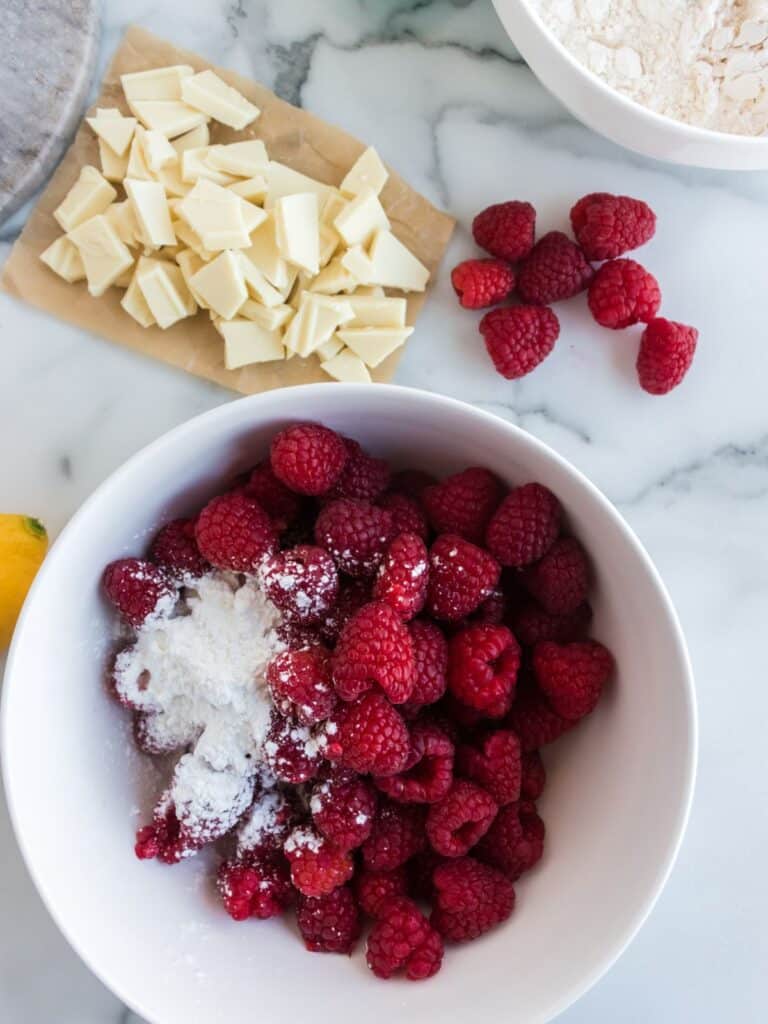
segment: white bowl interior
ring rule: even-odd
[[[212,1021],[337,1024],[360,1019],[379,1024],[401,1019],[464,1023],[469,1011],[518,1024],[549,1020],[599,978],[637,930],[666,879],[684,828],[692,785],[695,751],[695,719],[689,667],[678,625],[660,581],[638,543],[610,505],[587,481],[547,448],[507,423],[447,399],[401,388],[322,385],[276,392],[226,405],[179,428],[136,456],[99,488],[64,532],[39,575],[20,622],[6,673],[2,726],[3,767],[12,817],[29,868],[55,920],[84,960],[121,998],[155,1024],[208,1024]],[[205,856],[173,868],[136,861],[132,851],[133,830],[147,815],[161,782],[156,768],[133,751],[124,714],[105,697],[101,676],[112,633],[111,617],[99,593],[100,571],[115,556],[141,552],[150,530],[173,515],[193,510],[219,485],[260,458],[276,429],[295,418],[320,419],[403,465],[422,465],[443,473],[470,464],[486,464],[510,483],[538,479],[559,494],[574,529],[591,552],[597,576],[595,633],[614,650],[620,669],[616,684],[592,718],[545,755],[550,780],[540,806],[549,834],[541,865],[518,884],[518,906],[510,922],[477,942],[449,953],[442,974],[428,983],[378,982],[367,972],[362,958],[309,955],[286,921],[234,923],[224,914],[213,895]]]

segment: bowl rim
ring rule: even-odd
[[[746,148],[759,150],[768,149],[768,135],[756,136],[707,128],[681,121],[651,109],[611,86],[593,71],[575,57],[548,26],[537,9],[532,6],[531,0],[493,0],[494,8],[506,32],[502,9],[515,4],[539,33],[556,51],[559,57],[592,85],[631,115],[638,116],[653,126],[677,132],[689,141],[713,143],[735,149]],[[532,72],[536,74],[533,66],[529,65]],[[560,99],[559,93],[551,91]],[[517,47],[517,43],[513,38],[512,43]]]
[[[648,573],[670,627],[682,671],[688,747],[681,792],[682,798],[676,829],[668,838],[666,855],[658,865],[652,886],[619,940],[596,961],[591,971],[570,987],[549,1011],[548,1021],[552,1021],[589,991],[610,969],[630,945],[656,905],[675,865],[689,820],[694,793],[698,759],[698,716],[693,671],[683,631],[668,591],[651,558],[628,523],[600,489],[575,466],[547,444],[511,422],[468,403],[432,391],[390,384],[377,384],[376,390],[383,389],[404,402],[414,401],[432,405],[437,413],[448,415],[461,411],[508,431],[510,436],[571,475],[613,521]],[[30,589],[16,625],[7,658],[0,697],[0,768],[13,833],[27,870],[46,909],[59,931],[87,968],[131,1010],[155,1024],[160,1024],[134,994],[125,992],[93,960],[58,910],[47,882],[38,871],[24,835],[11,776],[7,742],[11,727],[9,691],[15,686],[15,666],[24,639],[25,625],[37,595],[44,587],[51,568],[87,513],[121,480],[158,451],[211,424],[230,419],[244,422],[242,415],[252,408],[256,416],[261,401],[275,392],[265,392],[225,403],[188,419],[138,450],[102,481],[81,504],[55,540]],[[322,390],[333,388],[343,403],[345,396],[371,392],[369,384],[324,382],[279,389],[285,397],[300,399],[289,403],[293,408],[305,408],[303,401]]]

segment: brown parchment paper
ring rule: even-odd
[[[38,256],[62,232],[52,215],[86,163],[99,167],[97,139],[85,121],[32,213],[3,268],[0,285],[5,291],[53,315],[103,337],[244,394],[315,381],[329,381],[316,357],[251,365],[232,372],[224,368],[224,344],[204,311],[165,330],[141,327],[119,307],[123,291],[113,286],[99,299],[89,296],[85,283],[67,284],[40,261]],[[261,109],[261,117],[241,133],[211,121],[211,143],[258,137],[264,141],[271,157],[323,182],[337,185],[367,144],[304,111],[281,100],[268,89],[237,74],[210,64],[198,55],[180,49],[137,26],[129,27],[106,73],[95,106],[116,106],[128,114],[119,79],[123,73],[180,63],[189,64],[197,71],[211,68]],[[436,208],[392,170],[381,197],[395,234],[430,269],[433,279],[454,227],[453,219]],[[370,374],[379,383],[391,379],[402,351],[401,347]],[[420,294],[408,295],[407,321],[413,324],[426,296]],[[418,343],[418,329],[407,344]]]

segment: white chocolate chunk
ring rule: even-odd
[[[203,147],[195,149],[185,149],[181,155],[181,172],[182,180],[193,183],[201,179],[207,179],[221,186],[225,186],[234,183],[234,177],[216,169],[208,164],[207,159],[211,147]]]
[[[336,380],[343,382],[370,383],[371,378],[367,368],[360,358],[347,349],[342,349],[339,353],[331,358],[320,363],[321,369]]]
[[[373,268],[367,282],[408,291],[424,291],[430,276],[428,268],[400,241],[389,230],[379,230],[375,234],[368,253]]]
[[[165,136],[159,132],[150,130],[143,132],[140,140],[146,165],[152,173],[156,173],[163,168],[169,165],[178,163],[179,155],[173,146]]]
[[[372,262],[362,246],[358,245],[351,247],[344,252],[341,257],[341,264],[359,283],[364,284],[371,282],[374,270]]]
[[[265,144],[260,140],[253,139],[224,145],[211,146],[208,158],[208,163],[217,170],[243,178],[251,178],[264,175],[268,167],[269,160]]]
[[[176,198],[182,198],[188,194],[192,189],[192,184],[182,181],[180,166],[178,162],[161,168],[155,173],[155,177],[163,186],[168,196]]]
[[[321,344],[316,350],[316,354],[321,361],[325,360],[329,360],[334,356],[341,352],[344,347],[343,342],[339,339],[337,335],[333,335],[329,340]]]
[[[40,256],[41,261],[62,278],[70,284],[85,279],[85,268],[78,248],[63,234],[50,244]]]
[[[181,271],[185,282],[195,300],[200,308],[204,309],[208,308],[201,296],[195,291],[190,282],[192,276],[205,265],[205,261],[192,250],[187,248],[181,250],[176,254],[175,259]]]
[[[256,176],[246,180],[238,181],[231,185],[227,186],[229,190],[252,203],[262,204],[266,198],[267,192],[267,186],[266,179],[261,176]]]
[[[251,240],[244,221],[243,213],[244,201],[239,197],[211,181],[204,178],[198,180],[192,190],[178,206],[178,215],[190,226],[200,239],[204,248],[210,251],[237,248],[249,248]],[[262,213],[255,207],[251,207],[255,212]]]
[[[158,182],[149,182],[125,178],[124,185],[126,192],[133,206],[133,210],[141,230],[142,241],[154,247],[176,245],[176,238],[172,225],[164,187]]]
[[[368,189],[372,190],[376,196],[380,193],[388,178],[388,173],[374,147],[368,147],[361,155],[347,173],[340,186],[340,190],[348,196],[358,196]]]
[[[200,148],[209,146],[210,140],[210,134],[208,124],[204,122],[198,125],[188,132],[174,139],[171,144],[179,156],[186,150]]]
[[[197,310],[197,305],[190,291],[187,287],[180,269],[175,263],[142,257],[139,261],[136,273],[139,288],[154,318],[161,329],[166,329],[183,318],[193,315]]]
[[[87,118],[87,122],[98,137],[108,144],[116,155],[121,156],[125,154],[133,138],[136,125],[136,119],[132,117],[124,117],[118,116]]]
[[[347,246],[361,245],[365,246],[377,229],[388,229],[390,225],[385,212],[376,194],[372,190],[368,189],[349,202],[334,220],[333,225]]]
[[[169,138],[174,138],[190,131],[197,126],[205,122],[206,118],[204,114],[182,102],[171,100],[143,100],[131,102],[131,108],[146,129],[157,131]]]
[[[123,243],[130,247],[135,247],[142,243],[141,229],[135,215],[133,205],[129,199],[118,203],[114,203],[109,206],[104,214]]]
[[[356,279],[343,265],[340,256],[331,260],[310,283],[309,287],[310,291],[328,294],[333,294],[354,289],[357,283]]]
[[[351,351],[360,357],[367,366],[375,368],[394,351],[404,344],[405,340],[414,332],[412,327],[395,328],[389,327],[361,327],[359,328],[341,328],[337,331],[339,337]]]
[[[289,167],[276,161],[270,160],[265,176],[267,180],[268,190],[265,202],[265,208],[270,209],[278,199],[284,196],[302,193],[315,193],[321,201],[329,194],[336,191],[333,187],[320,182]]]
[[[333,297],[306,292],[302,292],[298,313],[291,326],[298,320],[299,324],[293,333],[287,332],[284,340],[286,345],[298,354],[305,357],[313,353],[318,347],[331,338],[337,327],[350,321],[353,316],[351,308],[341,299]]]
[[[238,196],[240,203],[240,208],[245,229],[249,236],[266,220],[267,216],[266,212],[260,207]]]
[[[349,328],[364,327],[391,327],[400,328],[405,326],[407,306],[407,299],[400,297],[378,297],[352,294],[345,297],[354,312],[354,319],[349,322]]]
[[[319,265],[322,269],[330,262],[341,244],[341,240],[335,229],[325,224],[320,223],[319,228]]]
[[[193,68],[187,65],[174,65],[165,67],[152,69],[146,71],[130,73],[121,75],[121,84],[128,103],[138,100],[181,100],[181,80],[185,77],[191,76],[194,72]]]
[[[205,262],[212,260],[217,254],[206,249],[199,235],[182,219],[178,219],[173,222],[174,231],[178,240],[184,245],[188,247]]]
[[[240,264],[235,254],[229,251],[226,250],[192,276],[190,283],[196,292],[200,294],[210,309],[226,319],[232,319],[247,299],[248,294]]]
[[[232,370],[254,363],[267,362],[284,358],[284,348],[279,331],[268,331],[252,320],[238,318],[230,321],[221,320],[217,326],[225,341],[225,365],[227,369]]]
[[[336,218],[346,206],[348,201],[337,189],[331,189],[321,198],[320,215],[321,223],[331,226]]]
[[[250,294],[266,307],[276,307],[283,305],[283,294],[271,285],[263,274],[243,253],[237,253],[244,280]]]
[[[124,310],[145,329],[157,323],[141,291],[138,281],[137,271],[134,271],[130,282],[120,304]]]
[[[379,285],[359,285],[354,291],[353,295],[358,296],[369,296],[382,298],[385,297],[385,290]]]
[[[138,180],[150,181],[154,180],[152,173],[146,163],[143,147],[141,143],[144,130],[142,126],[137,125],[136,132],[129,151],[129,157],[125,176]]]
[[[117,195],[116,191],[95,167],[86,164],[81,170],[78,178],[61,203],[52,214],[64,231],[68,232],[97,215],[104,212]]]
[[[128,164],[128,154],[119,157],[102,139],[98,138],[99,157],[102,175],[109,181],[120,183],[127,174]]]
[[[184,78],[181,83],[181,95],[185,103],[224,124],[239,130],[244,128],[259,116],[260,110],[235,89],[229,86],[211,70],[206,70],[192,76]]]
[[[275,331],[285,327],[294,315],[294,311],[289,305],[279,305],[268,308],[260,303],[249,299],[243,305],[240,309],[238,315],[244,317],[257,323],[266,330]]]
[[[94,296],[102,295],[121,275],[124,271],[133,265],[133,257],[105,216],[101,213],[80,224],[68,233],[68,237],[76,246],[84,265],[89,291]]]
[[[274,215],[277,245],[283,259],[313,275],[319,272],[319,224],[317,195],[311,193],[302,193],[282,197],[275,202]]]
[[[244,251],[244,255],[261,271],[270,283],[279,290],[284,290],[296,278],[291,278],[288,265],[281,255],[277,245],[275,224],[273,216],[269,216],[250,236],[250,247]]]
[[[128,268],[114,281],[112,286],[122,289],[127,289],[129,286],[133,277],[134,267],[132,266]]]

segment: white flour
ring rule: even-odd
[[[746,135],[762,135],[768,131],[768,0],[576,0],[529,0],[551,30],[579,61],[616,89],[654,111],[697,126]]]

